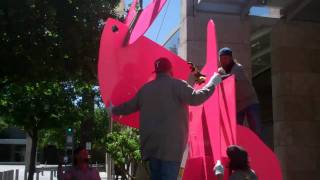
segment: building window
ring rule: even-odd
[[[179,39],[180,33],[178,28],[174,33],[173,32],[165,42],[163,45],[165,48],[176,54],[178,54],[179,44]]]

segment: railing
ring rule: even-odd
[[[57,165],[53,165],[49,166],[46,165],[41,167],[38,166],[35,171],[34,176],[34,180],[38,180],[43,179],[44,175],[48,180],[48,175],[50,180],[56,180],[58,175],[58,167]],[[25,171],[21,169],[20,170],[22,170],[20,177],[19,178],[19,169],[14,168],[13,170],[0,171],[0,180],[27,180],[28,175],[28,171]],[[94,164],[90,166],[98,169],[100,171],[98,172],[105,171],[105,169],[104,165],[103,165]],[[71,166],[72,165],[65,165],[67,166],[63,166],[61,170],[64,172],[68,170]]]
[[[44,176],[44,172],[47,171],[51,172],[50,173],[50,180],[53,180],[55,176],[56,178],[57,176],[57,167],[55,166],[48,166],[50,167],[44,166],[46,167],[40,167],[36,168],[35,175],[34,173],[35,179],[36,180],[42,179],[41,178],[41,176]],[[25,180],[27,180],[28,174],[27,170],[26,172],[25,170],[24,179]]]
[[[49,171],[50,173],[50,180],[53,180],[54,177],[57,177],[57,168],[55,167],[44,167],[40,168],[37,168],[36,171],[35,175],[36,179],[37,180],[39,180],[40,172],[42,177],[43,175],[44,177],[44,171]]]
[[[55,166],[51,166],[37,167],[36,169],[35,176],[35,180],[39,180],[39,177],[41,180],[41,176],[44,176],[44,172],[47,171],[51,172],[50,173],[50,180],[54,180],[52,179],[57,178],[58,172],[58,166],[54,165]],[[93,167],[94,167],[98,169],[99,170],[104,170],[104,166],[95,164],[94,164],[90,166]],[[64,172],[70,168],[71,168],[71,165],[64,165],[61,170],[63,171],[61,172]],[[25,177],[27,177],[26,174]]]
[[[19,171],[18,169],[16,170],[9,170],[0,172],[0,180],[14,180],[18,180],[19,175]],[[15,179],[14,178],[15,176]]]

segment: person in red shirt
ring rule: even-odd
[[[65,172],[67,173],[63,173],[61,168],[60,167],[59,175],[60,179],[63,180],[101,180],[100,177],[98,170],[89,166],[89,157],[88,152],[85,148],[81,147],[78,147],[74,152],[73,163],[73,167],[70,169]]]

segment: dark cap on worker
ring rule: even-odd
[[[231,48],[227,47],[223,47],[225,48],[221,48],[219,51],[219,56],[226,55],[231,55],[232,57],[232,52]]]
[[[154,62],[155,73],[164,73],[168,72],[172,70],[172,65],[170,61],[166,58],[164,57],[162,57],[158,59]]]

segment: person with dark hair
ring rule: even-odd
[[[223,79],[231,75],[235,75],[236,83],[236,99],[237,121],[238,124],[243,125],[245,120],[247,120],[250,129],[254,131],[258,136],[261,136],[261,128],[260,107],[259,102],[254,88],[246,74],[242,65],[233,58],[232,49],[226,47],[219,50],[219,59],[220,67],[218,71],[222,76]]]
[[[118,106],[110,108],[113,115],[127,115],[135,112],[140,111],[140,146],[143,159],[149,161],[149,165],[151,172],[151,180],[176,180],[178,175],[183,153],[186,147],[188,135],[188,105],[199,105],[206,101],[213,93],[215,88],[221,81],[220,75],[216,73],[212,76],[204,87],[198,90],[194,90],[187,82],[173,78],[172,74],[172,63],[166,58],[159,58],[154,63],[156,79],[144,85],[137,93],[133,99]]]
[[[73,165],[71,169],[70,169],[64,174],[61,172],[58,173],[60,174],[59,177],[63,180],[100,180],[100,176],[98,170],[89,166],[89,159],[88,152],[85,148],[81,147],[80,147],[74,150],[73,162]]]
[[[227,148],[227,155],[230,161],[229,164],[229,171],[230,177],[229,175],[229,180],[258,180],[258,178],[254,171],[250,168],[247,151],[241,147],[236,145],[232,145]],[[224,168],[220,161],[218,161],[215,166],[214,169],[215,174],[218,178],[219,180],[223,180],[224,170]]]

